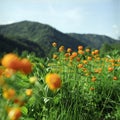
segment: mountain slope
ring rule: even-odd
[[[4,35],[0,35],[0,53],[8,52],[12,52],[16,50],[17,50],[17,52],[21,53],[23,51],[33,52],[38,56],[44,57],[43,56],[45,55],[44,52],[39,45],[35,43],[28,40],[20,39],[19,40],[21,41],[18,41],[12,40],[8,38],[3,36]]]
[[[54,42],[58,43],[59,46],[64,45],[66,49],[67,48],[69,47],[71,48],[75,51],[78,45],[82,45],[85,47],[89,47],[99,49],[104,43],[108,43],[110,44],[119,42],[107,36],[90,34],[78,34],[74,33],[68,34],[63,33],[48,25],[39,23],[38,22],[24,21],[20,21],[22,22],[17,22],[12,24],[2,25],[0,25],[0,34],[6,38],[8,39],[6,41],[0,40],[0,44],[4,44],[2,43],[5,42],[4,45],[5,47],[7,44],[8,49],[13,41],[16,46],[22,45],[25,48],[30,51],[32,50],[36,52],[37,50],[37,54],[45,53],[46,56],[50,53],[51,49],[52,45],[51,47],[52,42]],[[21,51],[25,49],[21,49],[21,47],[18,47],[20,50]],[[40,52],[40,53],[38,52],[39,50]],[[25,47],[26,46],[28,47]]]
[[[9,38],[17,40],[23,38],[21,39],[26,39],[32,41],[33,41],[40,45],[43,50],[44,48],[44,50],[47,54],[48,52],[51,48],[52,41],[53,42],[57,42],[59,46],[62,45],[64,45],[66,48],[71,47],[72,49],[76,49],[77,46],[81,44],[81,45],[86,46],[85,44],[80,41],[76,40],[78,39],[72,38],[72,37],[57,30],[48,25],[42,24],[37,22],[23,21],[21,22],[15,23],[7,25],[1,25],[0,28],[0,34],[1,34],[8,37]]]
[[[85,45],[86,43],[88,47],[93,48],[100,49],[102,45],[108,43],[106,44],[120,43],[120,41],[118,41],[107,36],[103,35],[89,34],[83,34],[69,33],[68,35],[84,43]]]

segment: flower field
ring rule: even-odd
[[[79,45],[75,52],[70,48],[65,49],[63,45],[58,48],[57,43],[52,43],[54,54],[53,52],[52,58],[41,58],[34,56],[36,55],[29,54],[26,56],[22,55],[20,56],[14,53],[8,53],[1,57],[0,64],[0,120],[120,120],[120,57],[115,49],[110,55],[106,55],[102,57],[99,50],[92,50]]]

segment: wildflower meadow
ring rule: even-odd
[[[86,48],[80,45],[74,52],[71,48],[66,48],[63,46],[58,47],[57,43],[53,42],[52,44],[53,48],[53,53],[51,58],[41,58],[31,54],[26,55],[19,55],[16,53],[7,53],[2,56],[0,60],[0,120],[120,120],[120,57],[117,50],[112,51],[111,55],[107,55],[102,56],[99,50]]]

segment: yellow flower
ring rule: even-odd
[[[31,89],[26,89],[25,93],[26,93],[27,96],[31,96],[33,92],[33,90]]]
[[[29,82],[33,84],[36,82],[38,78],[35,76],[33,76],[29,78]]]
[[[89,62],[86,60],[81,61],[85,64],[87,64]]]
[[[79,68],[83,68],[83,64],[78,64],[77,68],[78,67]]]
[[[57,59],[59,57],[55,54],[53,54],[53,59]]]
[[[59,52],[63,52],[64,50],[64,46],[60,46],[59,48]]]
[[[87,58],[90,62],[92,59],[92,57],[88,56]]]
[[[84,54],[84,51],[82,50],[78,50],[78,53],[82,55]]]
[[[81,46],[78,46],[78,50],[83,50],[83,46],[79,45]]]
[[[88,48],[84,51],[89,52],[90,52],[90,49]]]
[[[59,75],[55,73],[49,73],[48,75],[47,73],[45,80],[48,86],[51,90],[55,90],[61,87],[61,79]]]
[[[16,71],[10,68],[6,68],[3,73],[4,76],[8,78],[10,78]]]
[[[56,41],[55,43],[54,41],[52,44],[53,47],[56,47],[57,45]]]
[[[70,53],[64,53],[66,54],[63,56],[68,57],[70,56]]]
[[[69,48],[67,50],[68,53],[72,52],[72,50],[73,49]]]
[[[9,108],[8,111],[8,116],[10,120],[17,120],[21,117],[22,113],[20,108],[18,107],[12,107],[14,108]]]

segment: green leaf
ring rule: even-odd
[[[28,110],[24,105],[21,109],[23,114],[26,115],[27,115],[28,111]]]

